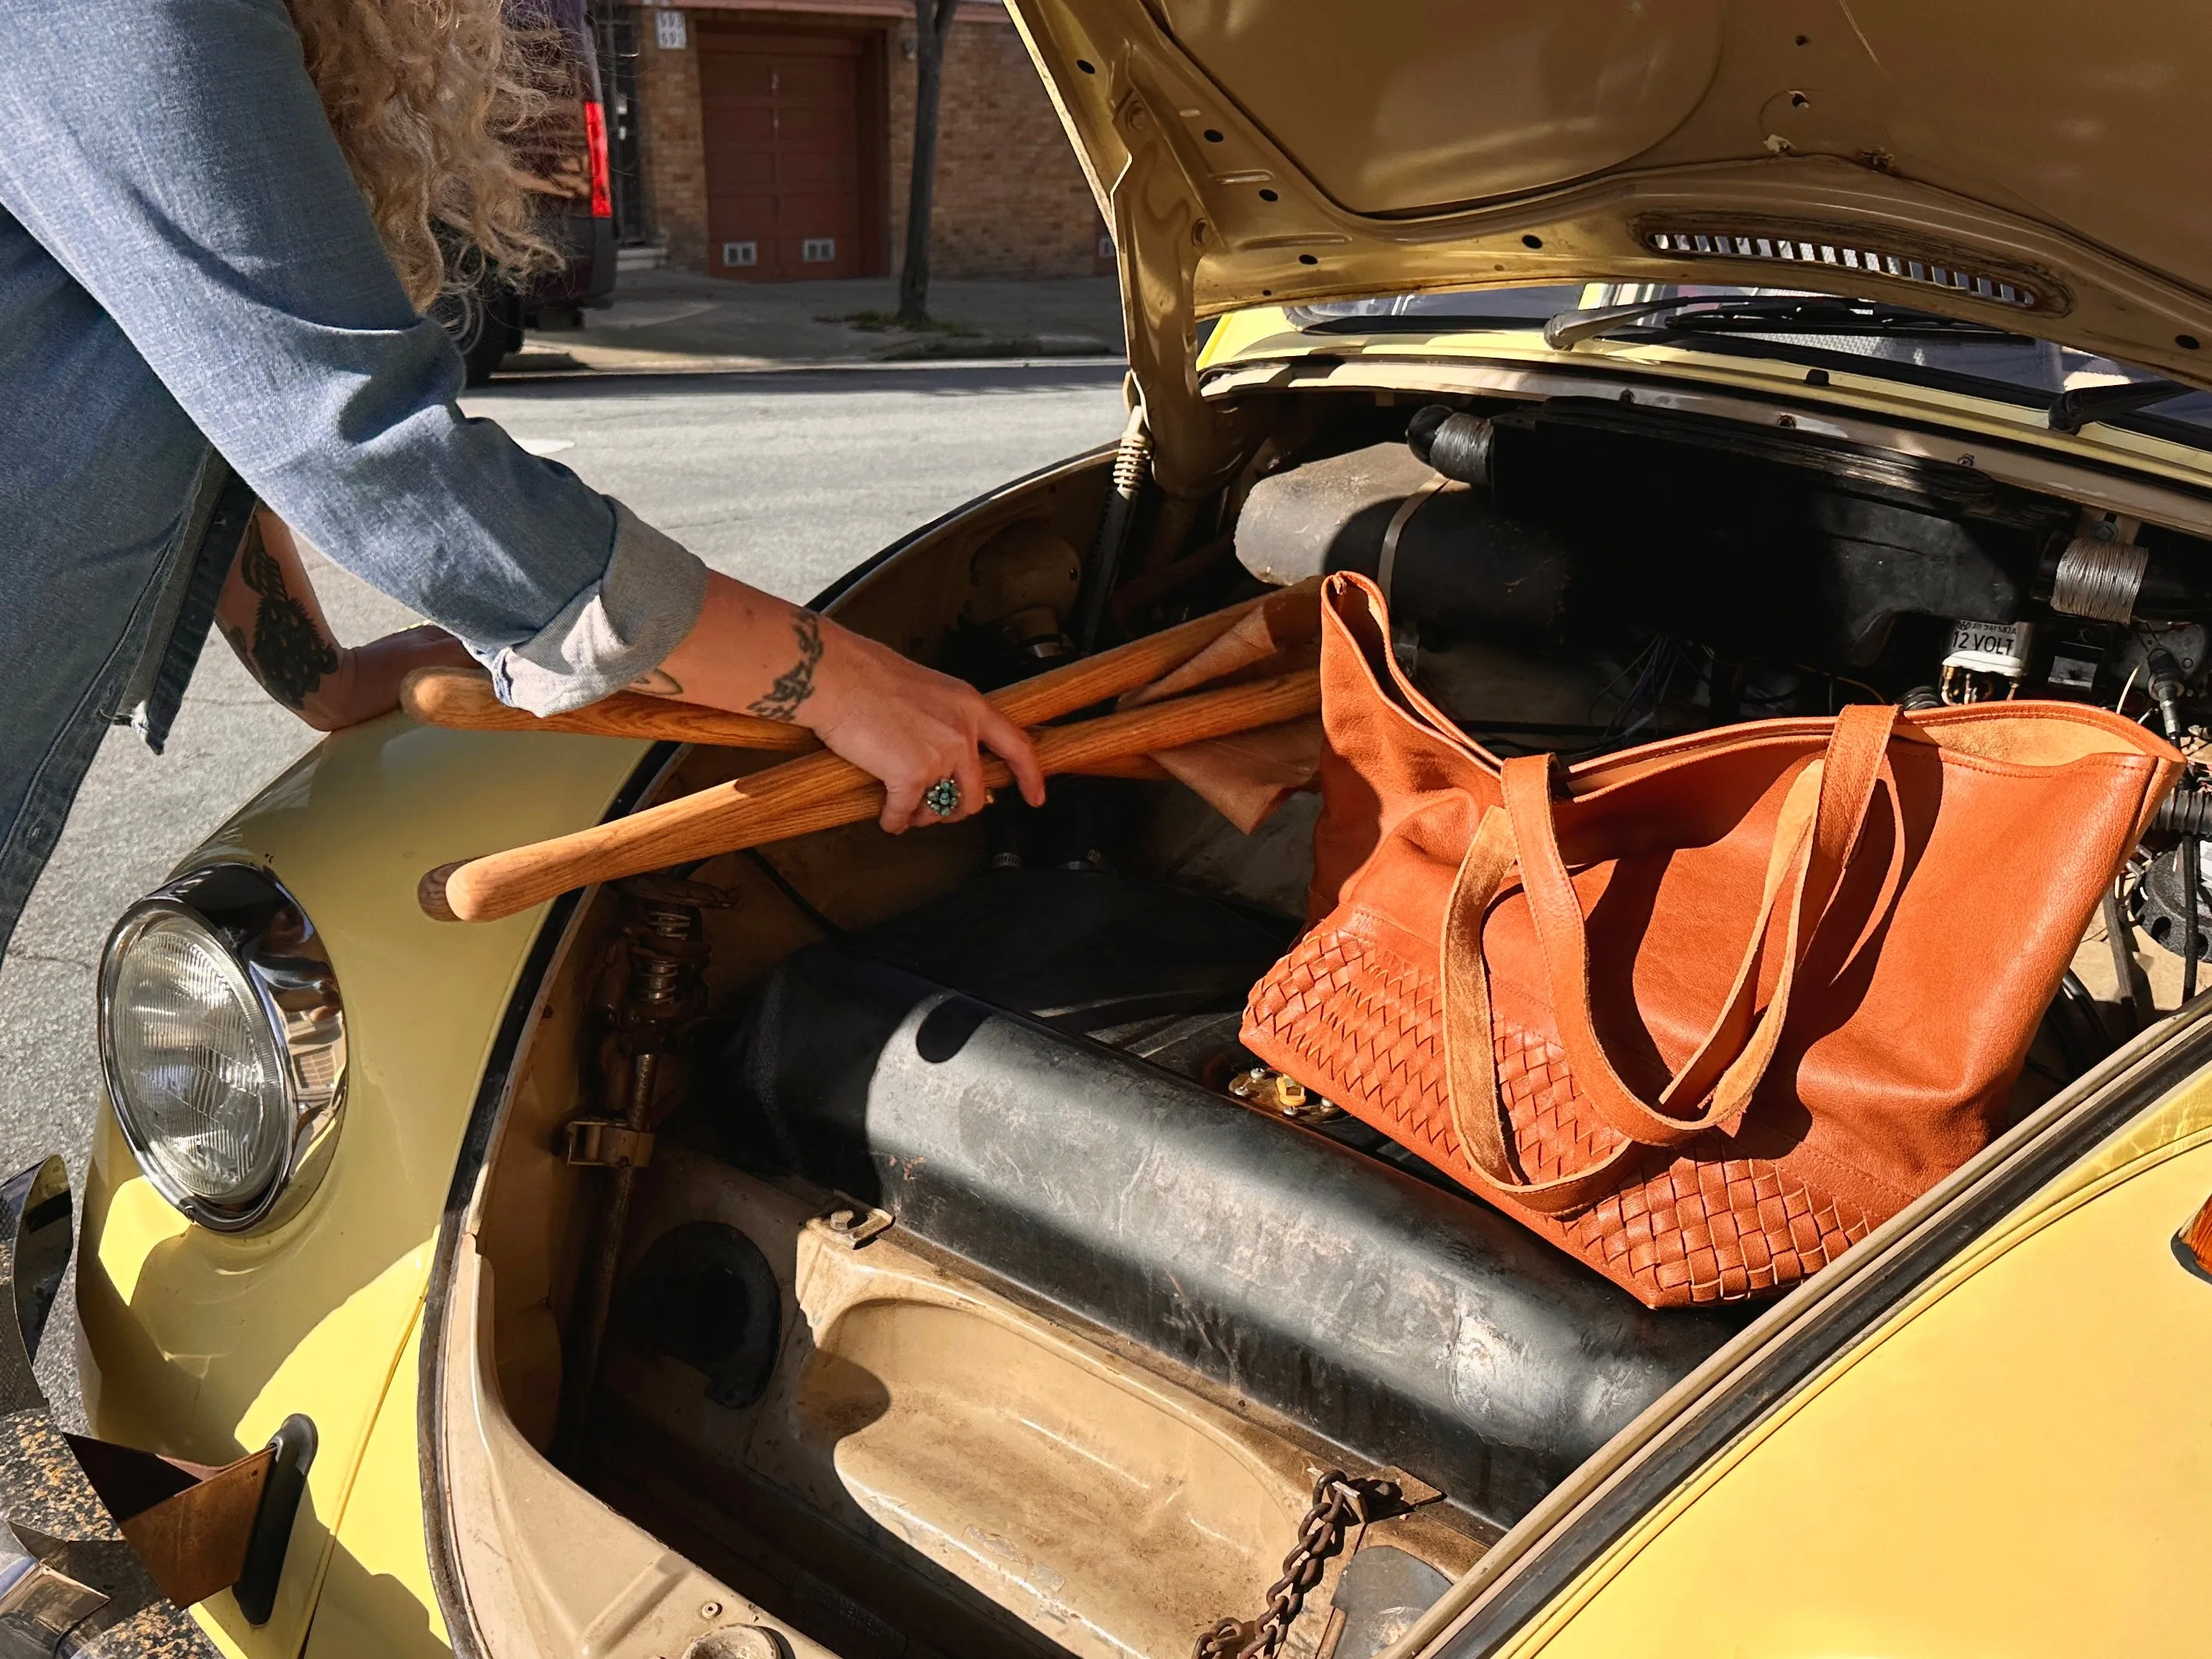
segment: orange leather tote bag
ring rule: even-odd
[[[1544,755],[1499,762],[1442,715],[1396,668],[1382,595],[1361,577],[1334,576],[1323,594],[1323,793],[1309,932],[1251,994],[1243,1036],[1255,1054],[1409,1148],[1655,1307],[1747,1298],[1814,1272],[1987,1144],[2087,920],[2179,771],[2182,757],[2162,740],[2117,714],[2060,702],[1985,703],[1905,715],[1887,706],[1720,728],[1563,768]]]

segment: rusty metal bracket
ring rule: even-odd
[[[1312,1094],[1296,1079],[1265,1066],[1250,1068],[1231,1078],[1226,1086],[1229,1095],[1263,1112],[1306,1124],[1329,1121],[1345,1115],[1341,1109],[1319,1096]]]
[[[250,1624],[266,1624],[317,1437],[311,1419],[295,1414],[264,1448],[223,1466],[200,1465],[84,1436],[64,1436],[85,1475],[167,1599],[181,1608],[234,1587]]]
[[[1363,1522],[1392,1518],[1443,1499],[1443,1492],[1395,1465],[1375,1468],[1364,1479],[1365,1492],[1360,1509]]]
[[[896,1225],[893,1215],[841,1193],[835,1194],[836,1202],[819,1217],[832,1238],[851,1249],[858,1249]]]
[[[567,1123],[564,1157],[568,1166],[583,1167],[642,1169],[650,1165],[655,1138],[652,1132],[631,1127],[619,1120],[605,1118],[578,1118]]]
[[[276,1457],[273,1444],[224,1466],[208,1466],[155,1454],[73,1433],[64,1437],[94,1488],[168,1600],[179,1607],[191,1606],[235,1583],[244,1571],[249,1537]]]

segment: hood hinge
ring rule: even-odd
[[[1210,403],[1201,395],[1197,380],[1194,291],[1197,266],[1213,229],[1167,130],[1140,89],[1132,88],[1119,100],[1113,118],[1128,157],[1108,191],[1121,286],[1129,360],[1153,442],[1153,479],[1166,495],[1186,501],[1205,497],[1226,484],[1251,455],[1263,425],[1255,409]]]

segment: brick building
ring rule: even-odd
[[[628,138],[629,238],[665,244],[671,264],[718,276],[763,281],[890,275],[902,254],[913,137],[915,14],[909,0],[693,0],[683,6],[622,7],[603,20],[603,34],[620,42],[617,92]],[[1074,276],[1112,271],[1111,247],[1085,179],[1028,55],[1000,0],[962,0],[945,50],[933,231],[933,275],[945,278]]]

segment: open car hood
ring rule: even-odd
[[[2212,379],[2212,152],[2201,138],[2202,72],[2212,69],[2212,9],[2179,0],[2087,9],[2057,0],[1407,0],[1357,6],[1313,0],[1010,0],[1085,163],[1120,246],[1133,360],[1176,492],[1197,491],[1234,445],[1194,407],[1191,330],[1197,319],[1251,305],[1433,288],[1606,280],[1788,287],[1881,298],[2014,329],[2204,383]]]

